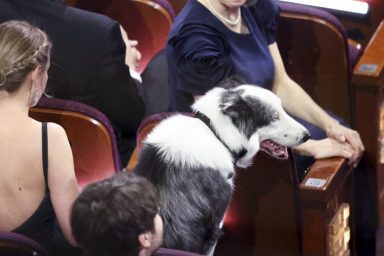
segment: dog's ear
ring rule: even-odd
[[[226,115],[231,116],[232,120],[237,119],[243,119],[244,116],[249,115],[252,111],[247,101],[241,96],[242,90],[228,90],[223,94],[221,103],[219,106],[220,110]]]
[[[222,80],[217,86],[225,89],[231,89],[243,84],[246,84],[246,81],[241,76],[237,75],[233,75],[233,76],[228,77]]]
[[[226,90],[222,95],[221,103],[219,107],[222,113],[230,117],[234,125],[240,129],[248,138],[259,128],[267,125],[273,121],[276,115],[276,111],[273,110],[270,106],[260,99],[250,96],[244,96],[244,89],[236,89],[234,90]]]

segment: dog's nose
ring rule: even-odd
[[[310,133],[308,131],[304,131],[303,134],[302,140],[301,141],[302,143],[310,139],[311,137]]]

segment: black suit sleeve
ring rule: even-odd
[[[123,135],[128,136],[135,135],[138,127],[144,114],[144,104],[138,92],[138,83],[130,75],[128,66],[125,63],[125,45],[121,35],[119,24],[115,22],[109,27],[100,42],[93,42],[99,45],[99,64],[95,71],[93,82],[95,89],[95,93],[97,105],[96,107],[106,114],[114,125],[120,128]]]

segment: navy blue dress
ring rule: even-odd
[[[247,34],[236,33],[229,29],[205,7],[196,0],[190,0],[175,20],[166,49],[169,71],[169,80],[171,88],[171,106],[173,111],[189,111],[193,99],[192,95],[201,95],[218,84],[222,79],[231,75],[239,75],[249,83],[256,84],[267,89],[271,89],[274,77],[274,64],[267,45],[275,42],[274,34],[279,14],[279,8],[275,2],[268,0],[259,0],[254,8],[242,7],[242,16],[249,30]]]

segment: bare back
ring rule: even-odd
[[[1,177],[0,182],[0,230],[10,231],[13,230],[25,222],[36,210],[44,197],[46,187],[44,179],[42,160],[42,134],[41,123],[28,118],[18,124],[17,128],[2,124],[0,128],[0,173]]]

